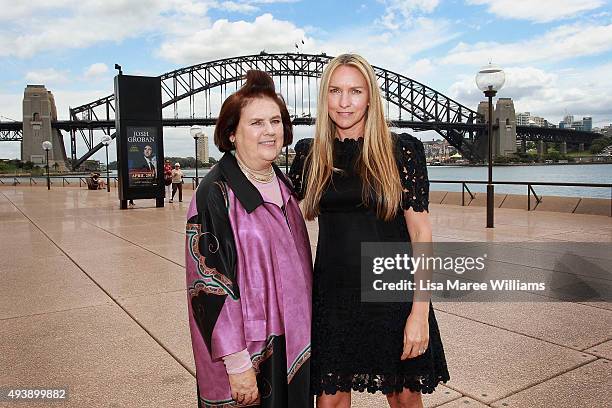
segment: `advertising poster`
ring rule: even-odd
[[[149,187],[157,185],[157,132],[156,127],[127,127],[127,141],[128,163],[129,187]]]

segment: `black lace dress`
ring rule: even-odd
[[[431,305],[429,315],[430,337],[428,348],[424,354],[412,359],[400,360],[403,348],[403,331],[412,303],[361,303],[360,298],[360,262],[361,242],[408,242],[410,239],[402,210],[390,223],[378,219],[374,210],[363,205],[361,193],[361,181],[355,170],[355,164],[363,144],[363,139],[334,142],[334,167],[344,171],[333,173],[332,181],[322,195],[318,220],[319,232],[313,280],[313,312],[311,368],[311,391],[316,395],[323,393],[334,394],[338,391],[398,392],[406,388],[424,393],[432,393],[438,383],[449,381],[449,376],[437,322]],[[429,188],[423,144],[408,134],[396,135],[396,155],[403,186],[402,208],[421,212],[428,209],[428,194]],[[289,174],[299,196],[303,197],[305,183],[302,179],[302,170],[313,139],[303,139],[296,146],[296,155]]]

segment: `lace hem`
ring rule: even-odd
[[[449,374],[439,374],[435,376],[395,375],[379,375],[365,374],[343,375],[333,374],[329,373],[317,384],[313,384],[313,394],[318,395],[324,393],[330,395],[334,395],[338,392],[350,392],[351,390],[359,392],[366,392],[374,394],[379,391],[386,395],[394,393],[400,392],[407,388],[413,392],[420,392],[424,394],[429,394],[434,392],[436,387],[440,382],[445,383],[450,380]]]

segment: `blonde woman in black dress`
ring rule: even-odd
[[[422,407],[421,393],[432,393],[438,383],[448,381],[449,377],[441,339],[433,309],[429,300],[398,303],[362,303],[360,299],[360,255],[362,242],[431,242],[432,235],[428,209],[429,186],[423,145],[419,140],[407,134],[394,135],[390,132],[384,117],[383,105],[373,69],[367,61],[358,55],[346,54],[333,59],[323,72],[319,94],[315,138],[301,140],[296,146],[296,155],[289,175],[303,202],[304,216],[310,220],[318,217],[319,233],[314,271],[311,373],[311,391],[316,395],[318,408],[351,407],[351,390],[385,393],[391,408]]]

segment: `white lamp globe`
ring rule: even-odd
[[[195,139],[199,138],[202,134],[203,133],[203,129],[202,127],[198,125],[195,125],[190,128],[190,135]]]
[[[475,79],[478,87],[482,92],[489,91],[493,91],[497,92],[502,88],[505,82],[505,75],[504,70],[499,66],[491,63],[487,64],[489,65],[483,66],[477,74]]]

